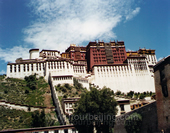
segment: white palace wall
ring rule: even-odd
[[[148,72],[148,68],[147,70],[135,70],[133,65],[129,65],[127,66],[95,66],[94,69],[94,80],[91,82],[100,87],[101,88],[104,86],[108,87],[115,91],[119,90],[123,92],[128,92],[131,90],[138,92],[150,91],[155,92],[154,85],[154,80],[150,75]]]
[[[26,76],[28,76],[36,73],[37,74],[39,75],[37,76],[44,76],[44,69],[45,65],[42,61],[41,63],[31,63],[23,64],[13,63],[9,65],[7,65],[7,77],[18,78],[22,78],[22,79]]]
[[[102,88],[105,86],[110,88],[115,91],[119,90],[123,92],[128,92],[131,90],[138,92],[151,91],[155,92],[153,73],[151,70],[153,65],[156,63],[156,55],[147,55],[146,57],[142,56],[136,57],[128,57],[127,63],[123,64],[103,65],[97,65],[93,67],[93,73],[87,74],[85,65],[72,62],[59,57],[59,52],[53,51],[44,50],[40,52],[42,59],[36,57],[40,55],[37,54],[38,51],[30,51],[30,58],[32,59],[26,60],[22,60],[15,63],[8,63],[7,68],[7,77],[20,78],[31,75],[36,73],[39,76],[44,76],[47,82],[49,77],[49,73],[52,76],[54,85],[68,83],[73,85],[73,77],[77,78],[79,82],[83,84],[83,86],[89,89],[89,83],[93,84]],[[45,58],[42,57],[45,56]]]

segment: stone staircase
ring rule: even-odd
[[[58,98],[58,95],[54,86],[53,87],[53,83],[52,78],[50,73],[49,76],[49,82],[51,90],[52,96],[54,102],[55,108],[56,106],[55,110],[57,114],[58,118],[59,121],[61,125],[66,125],[70,124],[69,121],[63,111],[63,109],[60,102]]]

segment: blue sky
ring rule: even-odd
[[[63,52],[70,44],[74,43],[80,46],[86,46],[89,41],[102,40],[106,42],[113,40],[123,40],[125,43],[126,50],[137,50],[140,48],[155,49],[157,58],[158,59],[165,57],[169,55],[170,47],[170,12],[169,8],[170,2],[169,0],[118,0],[82,0],[84,1],[76,0],[6,0],[0,0],[0,74],[6,74],[6,67],[8,62],[14,62],[16,58],[21,57],[25,59],[29,59],[29,49],[33,48],[46,49],[55,49]]]

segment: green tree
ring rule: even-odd
[[[26,77],[24,78],[27,83],[27,85],[30,89],[35,90],[36,88],[37,83],[36,74],[28,76],[24,76]]]
[[[134,113],[132,114],[126,119],[125,124],[125,128],[127,132],[128,133],[140,133],[141,132],[142,122],[142,116],[141,115],[137,113]]]
[[[116,113],[117,113],[117,108],[116,110],[117,103],[113,96],[113,92],[108,88],[104,87],[103,89],[98,90],[95,88],[91,88],[91,90],[87,92],[82,94],[80,99],[75,107],[75,111],[71,118],[73,123],[80,133],[82,132],[86,132],[90,133],[93,132],[93,128],[94,124],[98,132],[102,131],[104,133],[109,133],[109,128],[113,128],[114,124],[115,121],[114,121]],[[101,119],[105,116],[106,119]]]
[[[152,92],[151,90],[149,95],[152,96]]]
[[[131,91],[127,93],[127,97],[128,95],[131,99],[133,97],[134,93],[134,91]]]
[[[116,95],[121,95],[121,91],[119,90],[117,90]]]
[[[83,89],[83,87],[81,83],[80,84],[76,78],[73,78],[73,84],[76,89],[79,90]]]
[[[139,97],[140,99],[144,99],[145,97],[145,96],[142,92]]]
[[[35,111],[32,115],[32,125],[31,123],[32,127],[45,127],[46,126],[45,117],[45,113],[43,109],[41,112],[41,114],[39,111]]]

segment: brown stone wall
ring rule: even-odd
[[[142,118],[142,129],[141,133],[157,133],[157,117],[156,102],[155,102],[148,104],[141,107],[125,114],[121,115],[116,118],[116,122],[114,128],[114,133],[126,133],[126,130],[124,126],[125,121],[128,117],[130,115],[134,113],[137,113],[141,114]]]
[[[158,129],[161,130],[163,129],[164,131],[169,130],[170,130],[170,64],[168,64],[164,66],[165,74],[165,78],[167,85],[168,93],[168,97],[166,97],[163,95],[161,83],[160,73],[160,69],[155,72],[155,81],[156,97],[157,104],[158,120]]]

